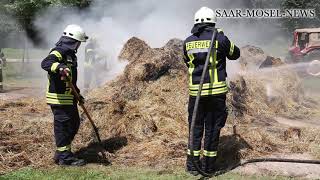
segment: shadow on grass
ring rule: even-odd
[[[81,148],[79,151],[75,152],[75,155],[80,158],[83,159],[88,163],[94,163],[106,165],[110,165],[111,163],[108,158],[103,158],[105,157],[101,154],[107,152],[111,153],[115,153],[115,152],[128,144],[128,141],[126,137],[115,137],[105,140],[103,140],[101,144],[97,142],[90,143],[87,147]]]

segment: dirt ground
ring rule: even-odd
[[[318,164],[297,164],[291,163],[264,162],[262,163],[257,163],[246,165],[246,166],[235,169],[234,172],[235,172],[246,175],[253,175],[251,174],[260,175],[279,175],[283,176],[299,178],[308,179],[319,179],[320,177],[320,165]],[[305,153],[301,154],[274,154],[268,157],[273,158],[277,158],[298,159],[307,159],[314,160],[315,158],[309,154]]]
[[[43,90],[39,89],[41,88],[23,87],[5,87],[5,89],[0,94],[0,100],[10,101],[14,101],[20,99],[30,97],[35,97],[39,96],[39,94],[43,95]]]

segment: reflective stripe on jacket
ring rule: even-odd
[[[233,60],[237,60],[240,56],[240,49],[236,46],[226,37],[221,29],[217,29],[218,31],[215,41],[214,47],[218,50],[213,54],[211,55],[210,60],[209,66],[205,76],[203,87],[201,94],[201,96],[215,95],[227,93],[228,90],[226,80],[227,76],[226,69],[226,58]],[[213,31],[212,27],[208,26],[199,30],[185,40],[183,50],[184,48],[184,60],[188,68],[189,80],[189,92],[190,96],[197,96],[201,77],[205,62],[207,54],[209,50],[211,42]]]
[[[73,84],[79,92],[79,90],[76,85],[77,77],[77,59],[75,55],[74,51],[66,49],[62,47],[55,47],[50,53],[41,63],[42,68],[48,72],[48,83],[46,97],[47,103],[51,105],[75,105],[75,99],[71,89],[67,81],[61,80],[61,76],[59,73],[59,69],[68,67],[70,70],[70,74],[71,80]]]

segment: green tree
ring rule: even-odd
[[[320,25],[320,1],[318,0],[284,0],[281,5],[282,9],[314,9],[316,13],[316,17],[314,18],[291,18],[283,19],[282,22],[282,26],[286,31],[286,32],[291,34],[295,29],[300,28],[306,28],[319,27]]]
[[[0,44],[0,48],[3,48],[6,43],[7,38],[9,34],[13,34],[18,32],[22,30],[22,28],[17,21],[14,20],[14,18],[9,10],[10,2],[9,0],[3,0],[0,4]]]
[[[41,42],[40,37],[37,36],[38,34],[36,29],[33,24],[33,22],[37,14],[38,13],[46,8],[51,7],[63,8],[67,6],[71,6],[79,8],[80,10],[84,8],[89,7],[93,0],[1,0],[0,7],[0,37],[6,37],[10,33],[14,33],[14,32],[18,33],[24,30],[30,38],[36,42]]]
[[[13,2],[9,5],[7,7],[19,24],[26,32],[28,36],[32,39],[36,39],[37,41],[36,31],[32,23],[35,18],[36,14],[41,10],[50,6],[51,3],[49,1],[41,0],[17,0],[13,1],[10,2]]]

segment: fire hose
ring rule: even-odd
[[[194,143],[194,131],[195,123],[198,111],[199,102],[201,97],[201,93],[203,86],[205,75],[207,71],[209,64],[211,53],[215,53],[217,49],[214,46],[217,33],[217,30],[214,28],[210,46],[209,49],[206,59],[202,74],[198,91],[193,112],[190,130],[189,141],[189,147],[192,163],[195,168],[202,176],[207,177],[211,177],[221,175],[238,167],[243,166],[247,164],[261,162],[282,162],[297,163],[316,164],[320,164],[320,160],[301,160],[293,159],[271,158],[261,158],[245,160],[236,164],[233,166],[224,170],[218,171],[212,174],[209,174],[203,171],[199,166],[198,160],[195,159],[194,152],[193,141]],[[214,63],[216,63],[215,60]]]

